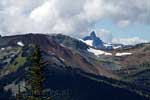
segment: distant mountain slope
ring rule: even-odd
[[[55,34],[57,35],[52,35],[52,37],[55,41],[61,45],[66,47],[69,48],[79,51],[83,51],[88,49],[89,48],[88,45],[79,40],[76,39],[65,35],[59,34]]]

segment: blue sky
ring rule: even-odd
[[[96,30],[103,29],[104,29],[108,30],[112,33],[113,37],[118,38],[126,38],[139,37],[146,40],[150,41],[150,25],[146,24],[138,23],[131,23],[127,26],[123,27],[118,26],[117,24],[108,19],[103,19],[99,21],[98,21],[95,26]]]

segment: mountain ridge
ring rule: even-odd
[[[105,55],[95,55],[87,50],[91,48],[95,49],[94,48],[90,46],[79,40],[63,35],[59,34],[55,35],[39,34],[26,34],[22,35],[9,36],[0,38],[0,70],[0,85],[4,86],[5,89],[8,90],[15,87],[13,83],[15,82],[16,85],[21,84],[24,78],[24,74],[20,72],[25,72],[27,60],[26,59],[31,53],[33,49],[32,44],[36,44],[40,45],[42,52],[43,58],[49,63],[46,73],[48,78],[46,83],[49,88],[53,86],[58,89],[63,88],[68,85],[72,89],[71,85],[67,84],[71,82],[72,86],[77,87],[77,91],[81,93],[82,95],[77,94],[76,97],[80,97],[76,100],[84,100],[84,99],[88,100],[88,95],[84,96],[84,92],[88,93],[84,90],[93,91],[93,95],[90,91],[89,93],[91,93],[90,98],[96,98],[93,100],[97,100],[96,97],[99,99],[105,94],[110,95],[114,98],[117,96],[113,94],[113,89],[115,90],[122,91],[118,98],[121,98],[122,100],[121,95],[125,95],[129,98],[136,97],[142,98],[138,100],[145,100],[142,97],[146,99],[150,95],[149,84],[149,66],[147,66],[149,61],[149,49],[150,45],[148,44],[137,45],[131,48],[126,49],[126,48],[112,50],[108,51],[113,54],[117,53],[126,52],[131,52],[133,55],[117,56],[113,55],[109,56]],[[103,92],[97,89],[104,89],[104,94],[102,96],[96,91]],[[85,82],[90,82],[90,87],[94,87],[94,91],[92,88],[85,88],[89,85]],[[80,91],[79,81],[81,81],[83,87]],[[147,84],[142,84],[143,75],[144,77],[145,81],[143,82]],[[101,87],[99,84],[103,84],[106,88]],[[131,63],[134,58],[135,62]],[[137,67],[139,60],[141,61]],[[22,78],[17,77],[22,75]],[[112,92],[107,92],[111,90],[112,88]],[[137,57],[143,57],[140,59]],[[125,88],[126,92],[123,92]],[[100,97],[99,97],[95,95],[100,95]],[[145,74],[142,73],[144,70]],[[87,84],[86,87],[83,86]],[[133,87],[138,87],[137,89]],[[115,100],[120,100],[116,98]],[[48,82],[52,82],[51,84]],[[132,95],[136,95],[135,97]],[[19,46],[18,44],[19,41]]]

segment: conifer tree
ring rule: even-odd
[[[16,99],[19,100],[51,100],[51,97],[46,94],[46,91],[44,91],[44,85],[45,77],[44,72],[46,64],[43,59],[41,53],[40,47],[37,45],[35,45],[34,48],[34,50],[31,56],[29,57],[28,58],[28,63],[27,65],[29,66],[27,70],[26,86],[24,87],[26,91],[22,92],[20,90],[20,85],[18,85],[18,94],[16,95]]]
[[[28,90],[27,90],[29,95],[29,97],[28,95],[29,100],[44,100],[42,99],[44,96],[44,88],[43,86],[45,78],[44,77],[44,70],[45,62],[43,61],[40,49],[40,47],[36,45],[35,47],[35,51],[31,57],[30,58],[30,66],[28,70],[28,75],[27,82],[29,86]]]

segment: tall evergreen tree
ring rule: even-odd
[[[43,61],[40,49],[40,47],[36,45],[35,47],[35,51],[31,57],[30,58],[30,66],[28,70],[28,75],[27,82],[29,87],[27,91],[29,92],[27,93],[31,96],[28,96],[29,100],[44,100],[41,98],[44,98],[44,88],[43,86],[45,78],[44,77],[44,70],[45,62]]]

